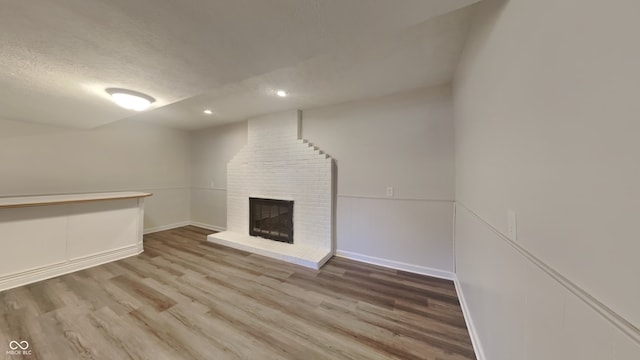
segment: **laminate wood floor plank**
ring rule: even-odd
[[[119,348],[126,354],[125,358],[134,359],[188,359],[188,357],[184,356],[175,349],[160,340],[153,334],[139,328],[136,324],[135,320],[130,317],[129,313],[122,316],[115,313],[108,308],[104,308],[90,314],[89,318],[93,325],[101,330],[102,336],[106,338],[113,346]]]
[[[428,300],[436,299],[445,302],[450,302],[458,305],[458,300],[456,294],[446,294],[428,289],[422,289],[416,288],[401,282],[394,281],[390,279],[383,279],[370,276],[367,276],[347,270],[342,276],[343,278],[351,280],[357,283],[363,283],[378,290],[404,299],[417,301],[418,302],[425,302]]]
[[[118,286],[131,295],[139,297],[145,301],[148,305],[153,307],[158,312],[165,310],[178,303],[159,291],[144,284],[143,279],[130,277],[126,275],[122,275],[112,279],[115,283]]]
[[[98,310],[104,307],[108,307],[113,311],[119,314],[125,314],[138,307],[133,305],[129,297],[121,297],[119,292],[114,293],[110,287],[116,285],[111,282],[98,282],[90,277],[85,273],[81,272],[77,272],[63,276],[59,278],[68,288],[76,294],[84,306],[94,310]]]
[[[145,235],[145,252],[137,256],[6,291],[0,293],[0,355],[4,355],[3,345],[11,341],[30,341],[31,359],[267,359],[271,360],[300,359],[373,359],[471,360],[475,358],[453,282],[340,258],[333,258],[319,271],[207,242],[205,237],[213,231],[191,226]]]
[[[211,278],[199,278],[197,279],[190,279],[190,283],[194,284],[206,294],[204,301],[210,308],[208,315],[223,320],[246,333],[262,344],[263,347],[284,354],[289,354],[286,358],[300,358],[305,353],[315,358],[319,358],[313,355],[316,350],[307,345],[303,346],[297,345],[301,340],[287,335],[287,330],[282,328],[282,316],[275,310],[257,302],[254,298],[244,296],[230,286],[226,287],[215,287],[211,285],[223,283]],[[201,297],[198,301],[203,301]]]
[[[332,322],[308,310],[319,306],[322,302],[317,303],[313,299],[310,303],[299,291],[292,292],[298,296],[285,293],[257,282],[252,285],[221,281],[208,277],[207,280],[213,281],[222,289],[232,289],[236,292],[230,297],[235,304],[242,303],[253,311],[259,312],[266,323],[279,323],[282,331],[287,332],[303,341],[307,349],[312,348],[325,349],[326,356],[320,358],[345,359],[388,359],[389,357],[378,350],[362,346],[358,343],[353,341],[353,335],[337,331]],[[273,281],[273,279],[263,277],[263,279]]]
[[[448,332],[439,331],[421,327],[413,327],[385,317],[378,316],[374,313],[369,313],[344,309],[343,310],[348,316],[351,322],[362,322],[388,331],[396,336],[403,336],[407,342],[417,341],[421,344],[430,345],[431,351],[436,352],[445,350],[451,352],[464,356],[464,359],[473,354],[469,347],[469,343],[464,339],[457,339]],[[335,308],[335,305],[330,305],[324,302],[321,307],[331,310]],[[417,346],[409,346],[409,348],[413,348]]]
[[[226,322],[225,320],[208,313],[208,307],[205,312],[198,316],[193,316],[193,312],[199,312],[201,304],[195,302],[187,305],[179,304],[167,310],[167,314],[189,327],[203,339],[213,344],[221,353],[219,359],[251,359],[256,357],[256,354],[260,354],[260,359],[277,359],[279,360],[287,358],[277,353],[262,345],[262,343],[249,335]]]
[[[358,303],[356,306],[358,313],[363,319],[367,319],[371,315],[381,318],[393,323],[401,325],[407,328],[412,329],[429,334],[438,334],[449,339],[453,342],[464,342],[469,348],[471,345],[470,339],[466,327],[461,327],[456,324],[445,322],[427,317],[418,317],[411,313],[396,309],[392,311],[369,304],[365,303]]]
[[[157,313],[154,308],[143,307],[128,314],[139,329],[145,333],[153,336],[187,358],[192,359],[207,359],[218,358],[224,354],[223,350],[216,347],[215,344],[204,338],[173,316],[168,316],[164,313]]]
[[[388,280],[400,284],[405,285],[413,289],[420,289],[429,291],[437,293],[442,295],[446,295],[457,298],[457,294],[453,285],[453,283],[436,283],[422,282],[411,279],[404,278],[400,276],[387,274],[376,273],[372,273],[370,276],[371,278],[376,279]]]

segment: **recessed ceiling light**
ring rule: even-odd
[[[275,93],[280,97],[286,97],[288,95],[286,91],[282,90],[279,90]]]
[[[122,107],[126,109],[137,111],[143,111],[147,109],[155,100],[154,98],[148,95],[138,92],[130,90],[125,89],[113,88],[107,88],[105,91],[110,94],[115,103]]]
[[[204,114],[211,115],[213,113],[212,110],[207,109],[203,111]]]

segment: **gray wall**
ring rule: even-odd
[[[189,222],[189,136],[187,132],[165,128],[144,123],[122,121],[93,129],[76,129],[0,120],[0,196],[40,194],[96,192],[128,190],[152,191],[155,195],[145,199],[145,229],[151,229]]]
[[[457,210],[455,238],[457,274],[475,326],[488,359],[640,359],[640,347],[620,330],[640,326],[640,288],[637,277],[640,272],[637,205],[640,201],[639,141],[640,83],[639,59],[640,3],[636,1],[563,1],[487,0],[479,4],[454,85],[454,102],[456,149],[456,192]],[[517,220],[517,236],[509,235],[507,213],[514,210]],[[600,316],[595,310],[614,313]],[[640,339],[637,329],[631,331]]]
[[[429,269],[453,271],[452,235],[453,177],[453,130],[450,87],[444,86],[353,102],[303,112],[303,137],[333,157],[337,164],[337,191],[338,195],[337,214],[337,252],[358,259],[403,267],[412,267],[416,271],[429,272]],[[394,187],[394,197],[386,197],[387,186]]]
[[[230,124],[191,132],[191,218],[194,223],[221,230],[226,228],[226,198],[227,164],[242,148],[247,142],[247,121]]]

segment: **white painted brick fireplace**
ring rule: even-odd
[[[208,241],[317,269],[323,265],[335,252],[333,237],[333,160],[326,154],[300,138],[301,111],[290,111],[250,120],[248,124],[248,144],[227,164],[227,231],[209,235]],[[293,221],[293,245],[249,235],[249,197],[285,200],[294,200]]]

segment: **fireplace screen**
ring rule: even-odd
[[[249,212],[250,210],[249,233],[252,236],[257,236],[277,241],[289,243],[293,243],[293,201],[257,198],[249,198]]]

